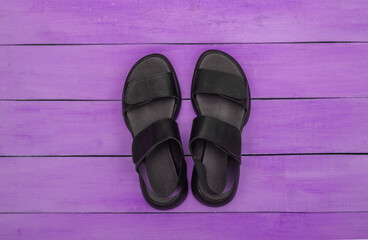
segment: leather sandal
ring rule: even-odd
[[[122,103],[124,120],[133,137],[132,150],[132,155],[136,170],[139,176],[141,190],[144,197],[148,204],[155,208],[163,210],[172,208],[183,202],[187,194],[188,189],[186,175],[186,166],[178,126],[175,120],[179,112],[181,101],[180,91],[178,81],[174,70],[168,59],[162,55],[158,54],[151,54],[139,60],[133,67],[129,73],[124,86]]]
[[[245,75],[240,65],[229,55],[223,52],[216,50],[210,50],[203,53],[200,57],[196,65],[192,82],[191,97],[192,103],[197,115],[193,122],[190,140],[190,148],[195,167],[193,170],[191,186],[193,193],[197,200],[204,204],[211,206],[221,206],[226,204],[232,200],[236,193],[239,179],[241,159],[241,133],[243,128],[247,122],[250,114],[250,92],[248,83]]]

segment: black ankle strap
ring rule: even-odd
[[[182,147],[180,139],[180,135],[177,123],[171,118],[166,118],[155,122],[143,130],[134,137],[132,147],[133,162],[136,164],[136,170],[140,164],[150,152],[156,148],[160,144],[164,142],[169,140],[173,140],[177,142],[178,146],[182,149]]]
[[[192,129],[190,140],[190,148],[196,171],[198,178],[201,183],[204,190],[212,194],[218,195],[210,189],[207,182],[206,169],[201,160],[201,156],[196,156],[195,154],[196,140],[202,140],[209,141],[222,150],[234,159],[240,164],[241,162],[241,131],[237,128],[227,123],[217,119],[206,116],[199,116],[194,119]]]
[[[232,125],[217,119],[206,116],[199,116],[194,119],[192,129],[190,140],[190,148],[193,155],[194,142],[199,139],[209,141],[215,144],[219,148],[225,152],[236,160],[240,163],[241,161],[241,132],[239,129]]]

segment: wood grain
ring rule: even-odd
[[[242,159],[240,184],[235,199],[226,206],[216,209],[204,206],[197,202],[190,192],[185,202],[171,211],[180,212],[211,212],[215,211],[228,212],[325,212],[352,211],[368,211],[368,185],[364,184],[368,167],[368,155],[331,155],[325,156],[317,155],[315,156],[249,156]],[[130,157],[54,157],[50,158],[40,157],[0,158],[0,212],[107,212],[158,212],[146,204],[141,193],[137,174],[134,169],[134,165]],[[192,159],[187,156],[188,170],[188,180],[190,180],[193,166]]]
[[[343,0],[339,1],[331,0],[317,1],[288,0],[280,1],[269,0],[257,1],[220,0],[214,1],[200,1],[196,0],[184,1],[179,0],[171,1],[138,1],[134,0],[122,1],[107,0],[101,1],[92,1],[88,0],[76,1],[12,0],[14,1],[1,1],[0,43],[5,44],[105,43],[176,43],[180,42],[197,43],[262,42],[329,41],[368,41],[368,13],[367,0]]]
[[[114,46],[32,46],[0,47],[0,99],[78,99],[101,100],[120,100],[124,81],[130,69],[138,59],[148,54],[156,52],[161,53],[168,57],[175,68],[180,84],[182,95],[185,99],[190,97],[190,88],[194,67],[199,56],[204,51],[210,49],[220,49],[232,55],[242,66],[249,81],[253,98],[292,98],[331,97],[368,97],[368,58],[363,56],[368,56],[368,44],[339,44],[285,44],[201,45],[136,45]]]
[[[1,118],[0,133],[0,155],[6,156],[53,155],[130,155],[132,138],[123,121],[121,113],[121,102],[115,101],[106,102],[84,101],[16,101],[6,102],[2,101],[0,105]],[[313,100],[281,100],[253,101],[250,119],[242,134],[243,140],[242,154],[319,153],[367,153],[368,131],[368,98],[363,99],[335,99]],[[195,116],[190,101],[184,100],[182,106],[178,121],[185,153],[189,153],[188,144],[192,121]]]
[[[368,234],[366,224],[368,220],[368,213],[312,213],[308,214],[270,213],[227,214],[223,213],[208,213],[206,214],[90,214],[41,214],[31,215],[27,214],[7,215],[0,215],[0,236],[4,239],[34,240],[43,239],[73,239],[77,240],[94,239],[146,239],[148,235],[150,239],[200,239],[318,239],[365,239]]]
[[[0,239],[191,239],[368,239],[368,188],[366,182],[368,167],[368,57],[368,0],[324,0],[245,1],[231,0],[202,1],[92,0],[69,1],[13,0],[0,2]],[[243,67],[251,86],[253,101],[251,118],[243,133],[243,154],[261,154],[261,156],[243,156],[239,189],[236,198],[226,206],[214,209],[199,204],[190,193],[186,201],[177,208],[166,213],[158,212],[147,205],[140,192],[137,175],[130,157],[131,137],[122,120],[120,99],[123,83],[130,68],[138,59],[149,53],[157,52],[166,55],[172,62],[179,78],[183,98],[189,98],[192,73],[197,58],[203,51],[213,48],[223,50],[235,57]],[[188,155],[188,139],[194,114],[190,102],[185,100],[178,119],[185,151]],[[188,179],[193,167],[190,157],[186,157],[189,166]],[[21,99],[58,101],[12,101]],[[282,154],[278,156],[263,156],[263,154]],[[321,155],[302,155],[314,152]]]

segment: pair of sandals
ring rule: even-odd
[[[200,57],[195,68],[191,90],[191,100],[197,115],[193,122],[190,140],[190,149],[195,165],[193,171],[191,185],[193,193],[197,200],[209,206],[223,206],[232,200],[236,194],[239,178],[241,158],[241,132],[249,117],[250,111],[250,95],[249,86],[245,75],[239,64],[229,54],[216,50],[210,50],[203,53]],[[167,58],[159,54],[151,54],[139,60],[133,67],[129,73],[123,90],[123,114],[125,122],[133,137],[132,151],[133,161],[139,176],[142,193],[145,199],[152,207],[163,210],[175,207],[184,201],[188,191],[187,170],[178,126],[175,120],[179,112],[181,101],[179,84],[173,67]]]

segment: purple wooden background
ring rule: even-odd
[[[311,0],[307,1],[297,0],[284,0],[280,1],[270,0],[255,1],[223,0],[192,0],[186,1],[178,0],[168,1],[126,0],[122,1],[110,0],[97,1],[93,0],[65,1],[25,0],[0,1],[2,23],[0,34],[0,42],[4,44],[76,43],[206,43],[261,42],[350,41],[367,41],[368,13],[366,0]]]
[[[366,183],[368,168],[368,3],[364,0],[343,0],[227,1],[223,0],[209,1],[145,1],[88,0],[76,1],[13,0],[0,2],[0,239],[267,239],[368,238],[368,187]],[[235,57],[243,67],[250,83],[253,101],[251,118],[243,133],[243,165],[238,194],[230,204],[220,208],[209,208],[198,203],[190,192],[186,201],[180,207],[162,213],[151,208],[144,202],[131,158],[131,137],[122,120],[120,98],[124,80],[133,63],[146,54],[158,52],[167,56],[175,66],[184,99],[178,120],[189,167],[188,179],[193,167],[187,145],[194,112],[189,101],[191,77],[196,60],[203,51],[213,48],[223,50]]]

